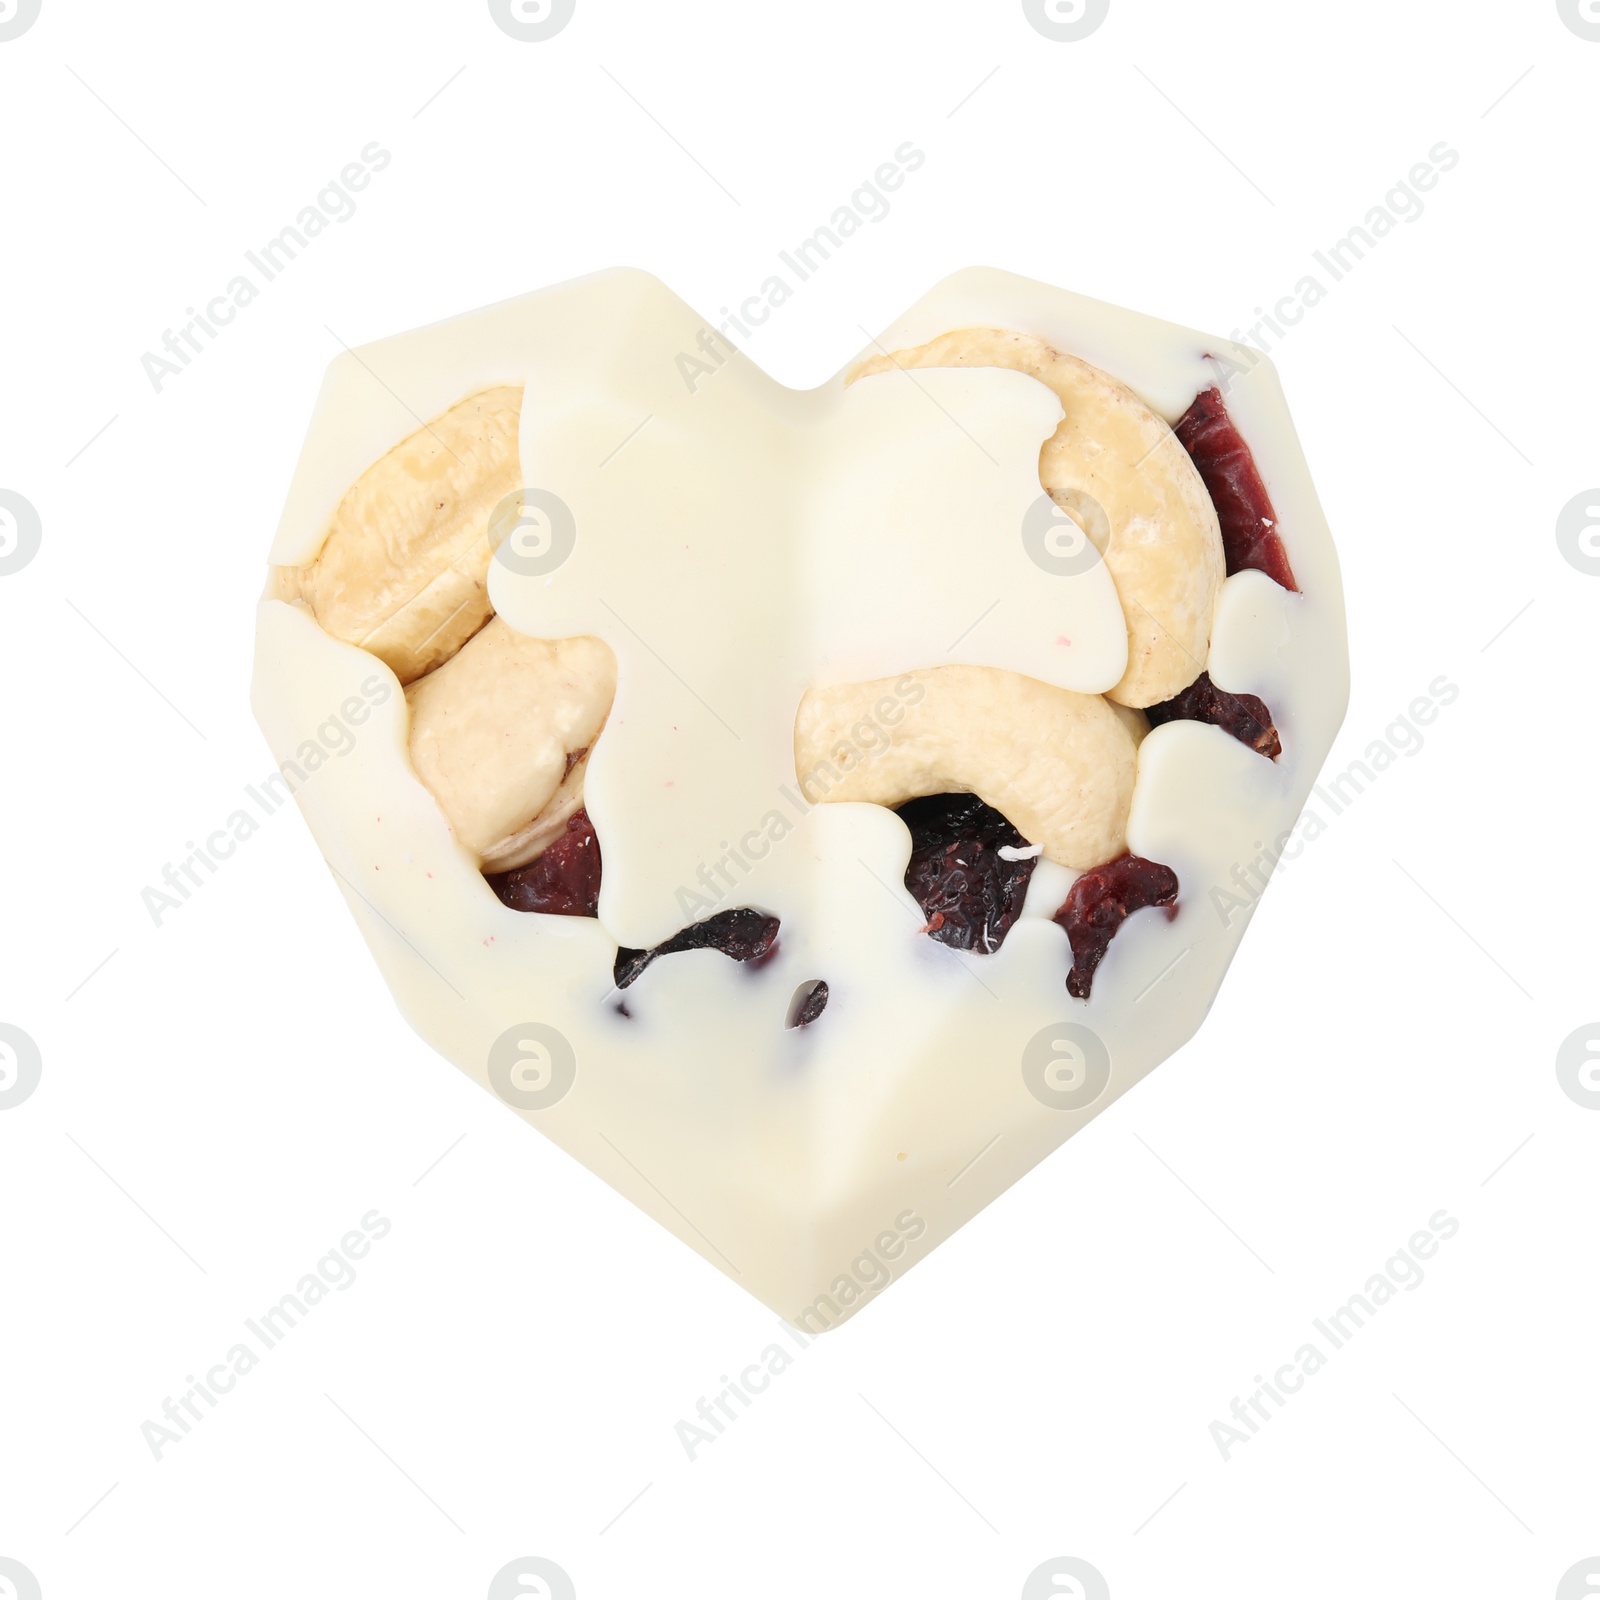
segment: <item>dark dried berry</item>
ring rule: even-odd
[[[1151,906],[1167,906],[1169,919],[1176,915],[1177,877],[1170,867],[1128,854],[1081,874],[1053,919],[1067,932],[1074,962],[1065,984],[1070,994],[1079,999],[1088,999],[1094,975],[1115,933],[1132,912]]]
[[[1276,514],[1252,453],[1229,416],[1219,390],[1214,387],[1200,393],[1176,425],[1175,432],[1200,473],[1219,517],[1228,575],[1247,569],[1260,570],[1287,590],[1298,590],[1278,529]]]
[[[614,981],[618,989],[630,986],[652,961],[663,955],[704,948],[716,949],[738,962],[759,962],[770,956],[775,948],[780,919],[746,908],[739,908],[718,913],[692,925],[652,949],[619,948],[614,965]]]
[[[934,938],[955,948],[989,954],[996,950],[1020,914],[1035,861],[1032,857],[1012,861],[999,856],[1001,847],[1024,847],[1023,837],[1003,815],[970,793],[949,793],[914,799],[896,811],[912,833],[912,855],[903,881],[927,919],[926,931]]]
[[[1252,695],[1235,695],[1216,687],[1204,671],[1194,682],[1171,699],[1146,708],[1144,712],[1153,727],[1175,720],[1192,720],[1217,726],[1265,756],[1275,760],[1281,753],[1281,743],[1269,709],[1260,698]]]
[[[585,811],[579,809],[567,822],[566,831],[547,847],[543,853],[524,866],[503,873],[486,875],[487,881],[501,901],[514,910],[559,915],[595,917],[601,880],[601,857],[597,837]]]
[[[785,1026],[792,1029],[805,1027],[821,1015],[829,1000],[829,986],[825,980],[816,980],[800,985],[792,998]]]

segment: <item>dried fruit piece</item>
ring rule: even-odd
[[[1288,590],[1297,591],[1273,506],[1250,449],[1229,416],[1220,392],[1216,387],[1200,392],[1175,427],[1175,433],[1197,468],[1218,514],[1228,575],[1247,569],[1259,570]]]
[[[532,860],[582,803],[582,759],[571,762],[568,757],[591,748],[609,711],[615,689],[615,656],[601,640],[582,636],[551,641],[524,636],[496,616],[450,660],[405,690],[411,713],[410,754],[416,772],[438,802],[458,841],[489,870],[506,871]]]
[[[737,962],[759,962],[773,953],[779,928],[779,919],[748,908],[738,908],[721,912],[691,925],[661,944],[646,950],[619,947],[614,965],[614,982],[618,989],[627,988],[657,957],[702,948],[717,949]]]
[[[1152,906],[1167,906],[1169,918],[1176,914],[1177,876],[1170,868],[1129,853],[1084,873],[1074,882],[1065,902],[1053,918],[1067,933],[1074,961],[1065,983],[1070,994],[1079,999],[1088,999],[1094,975],[1115,933],[1131,913]]]
[[[954,948],[986,954],[996,951],[1021,912],[1036,857],[1002,857],[1001,848],[1016,849],[1024,845],[1023,837],[1004,815],[970,793],[931,795],[907,802],[897,812],[912,834],[912,853],[903,881],[927,919],[928,935]]]
[[[504,904],[516,911],[573,916],[596,916],[603,864],[597,838],[586,812],[581,809],[567,819],[563,829],[535,860],[508,872],[486,875],[490,887]]]
[[[1126,850],[1126,821],[1133,791],[1138,740],[1144,720],[1100,696],[1078,694],[1020,674],[984,667],[948,666],[919,671],[899,681],[923,693],[895,697],[895,679],[810,689],[800,703],[795,732],[796,767],[801,789],[812,802],[866,801],[894,808],[916,797],[960,792],[976,795],[1060,864],[1083,870]],[[864,721],[877,728],[871,708],[886,696],[905,708],[903,718],[886,731],[887,745],[864,751],[855,728]]]
[[[274,569],[272,593],[279,599],[306,601],[324,630],[383,659],[405,685],[452,657],[493,614],[485,587],[492,551],[486,534],[490,511],[521,484],[518,438],[522,387],[502,386],[473,394],[410,435],[362,474],[340,500],[316,559],[306,567]]]
[[[1270,712],[1264,701],[1253,695],[1236,695],[1218,688],[1205,672],[1173,699],[1145,709],[1150,725],[1157,726],[1175,720],[1192,720],[1217,726],[1265,756],[1275,760],[1281,753],[1281,743]]]
[[[792,998],[785,1026],[791,1029],[805,1027],[818,1018],[826,1007],[829,997],[829,986],[825,980],[817,980],[800,985]]]
[[[1214,608],[1225,571],[1217,515],[1198,472],[1164,420],[1112,376],[1035,338],[994,329],[966,329],[944,335],[920,347],[871,358],[854,377],[902,368],[1001,367],[1025,373],[1048,386],[1060,400],[1066,417],[1040,451],[1040,484],[1099,548],[1120,598],[1129,633],[1129,660],[1125,676],[1108,694],[1114,700],[1137,708],[1168,698],[1188,683],[1207,658]]]

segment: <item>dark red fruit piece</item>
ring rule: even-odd
[[[969,793],[951,793],[918,798],[903,805],[896,811],[912,833],[912,855],[903,881],[927,919],[926,931],[937,940],[958,949],[989,953],[996,951],[1021,912],[1035,859],[1006,860],[997,853],[1003,847],[1022,847],[1026,841],[1002,814]]]
[[[829,997],[829,986],[825,980],[818,980],[813,983],[803,986],[796,992],[786,1024],[788,1028],[802,1028],[817,1019],[826,1007]]]
[[[1216,687],[1204,671],[1194,682],[1171,699],[1146,708],[1144,712],[1153,727],[1175,720],[1192,720],[1217,726],[1263,755],[1275,760],[1281,753],[1281,743],[1268,708],[1260,698],[1252,695],[1235,695]]]
[[[1128,853],[1079,876],[1053,920],[1067,932],[1074,962],[1066,981],[1068,992],[1077,998],[1088,999],[1095,973],[1114,935],[1132,912],[1151,906],[1167,906],[1169,919],[1176,914],[1177,876],[1169,867]]]
[[[1175,432],[1200,473],[1219,517],[1228,575],[1247,569],[1260,570],[1287,590],[1298,590],[1277,526],[1276,514],[1251,452],[1229,416],[1219,390],[1214,387],[1200,393],[1176,425]]]
[[[614,965],[614,982],[619,990],[632,984],[651,962],[663,955],[704,948],[716,949],[738,962],[760,962],[774,952],[780,919],[746,908],[739,908],[718,913],[686,928],[666,941],[650,949],[619,948]]]
[[[592,917],[596,915],[602,864],[597,837],[585,811],[580,809],[568,820],[566,829],[542,854],[524,866],[500,874],[486,874],[486,880],[503,903],[517,911]]]

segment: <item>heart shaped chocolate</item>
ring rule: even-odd
[[[1270,365],[1233,345],[999,272],[971,269],[943,282],[821,389],[784,389],[648,274],[611,271],[361,349],[331,366],[280,527],[259,620],[254,706],[278,761],[405,1015],[440,1052],[769,1306],[813,1331],[836,1326],[1189,1038],[1200,1024],[1343,717],[1348,671],[1337,561]],[[356,727],[354,745],[330,761],[315,733],[331,716]]]

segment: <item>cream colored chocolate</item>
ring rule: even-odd
[[[1023,372],[1048,386],[1061,402],[1065,418],[1040,451],[1039,474],[1042,487],[1083,529],[1111,571],[1126,618],[1129,637],[1128,671],[1107,693],[1118,702],[1142,708],[1172,697],[1204,671],[1216,602],[1224,576],[1224,557],[1217,517],[1200,476],[1170,427],[1126,386],[1085,361],[1062,353],[1040,339],[995,329],[971,328],[952,332],[917,348],[876,355],[861,366],[857,377],[899,369],[988,366]]]
[[[892,808],[918,796],[971,791],[997,810],[1054,861],[1081,871],[1113,859],[1126,851],[1126,823],[1133,792],[1137,743],[1133,728],[1104,697],[1083,695],[998,669],[949,666],[912,674],[918,698],[901,697],[902,715],[887,730],[888,747],[863,753],[854,729],[871,718],[874,705],[895,693],[889,680],[808,691],[801,703],[795,729],[795,756],[802,792],[813,802],[865,801]]]
[[[278,567],[273,590],[280,599],[305,601],[327,633],[373,652],[407,684],[450,658],[492,615],[485,579],[492,552],[488,536],[489,513],[522,482],[517,445],[521,387],[504,385],[479,391],[422,425],[361,473],[338,504],[316,558],[306,566]]]
[[[609,648],[598,639],[580,637],[553,641],[529,638],[494,617],[448,662],[408,686],[405,693],[411,716],[409,750],[416,773],[437,800],[459,843],[476,857],[485,870],[502,871],[534,859],[581,803],[582,779],[567,784],[569,757],[588,750],[601,731],[616,688],[616,662]]]
[[[535,640],[598,639],[616,657],[616,696],[581,780],[605,862],[598,918],[523,915],[499,903],[410,760],[407,702],[383,665],[320,628],[308,609],[269,598],[259,608],[255,709],[281,762],[376,674],[391,686],[347,752],[308,777],[296,797],[401,1008],[424,1039],[739,1286],[813,1331],[842,1322],[1189,1039],[1209,1008],[1250,915],[1238,876],[1291,828],[1342,716],[1347,669],[1337,561],[1271,365],[1233,344],[1003,273],[972,269],[942,282],[876,338],[873,349],[914,350],[956,329],[1004,328],[1101,369],[1168,424],[1217,381],[1267,481],[1301,593],[1247,571],[1222,582],[1208,663],[1221,687],[1265,698],[1284,740],[1274,763],[1210,726],[1167,723],[1138,743],[1126,844],[1179,875],[1177,916],[1137,912],[1115,937],[1087,1002],[1066,994],[1067,936],[1051,919],[1074,874],[1041,859],[1021,918],[992,956],[959,953],[923,935],[924,916],[903,885],[911,840],[894,812],[864,800],[811,805],[795,781],[795,720],[808,691],[887,681],[897,686],[842,730],[867,768],[885,753],[918,673],[983,667],[1089,697],[1117,687],[1127,673],[1129,633],[1106,562],[1057,576],[1030,561],[1019,530],[1041,496],[1040,451],[1063,423],[1064,401],[1033,376],[989,366],[885,373],[795,393],[705,333],[704,319],[646,273],[610,271],[341,355],[330,368],[272,552],[283,566],[311,563],[349,486],[427,418],[489,388],[521,388],[520,482],[559,497],[572,513],[577,543],[556,569],[530,576],[494,560],[487,585],[502,624]],[[777,952],[756,970],[707,949],[659,958],[618,1001],[611,974],[619,945],[651,945],[696,919],[744,905],[781,918]],[[1051,1044],[1069,1024],[1104,1043],[1110,1081],[1079,1104],[1050,1088],[1071,1081],[1071,1057]],[[784,1027],[797,988],[826,979],[828,1008],[805,1029]],[[571,1076],[548,1072],[551,1029],[570,1049]],[[541,1230],[525,1229],[521,1244],[538,1271]],[[1132,741],[1140,723],[1106,705]]]

